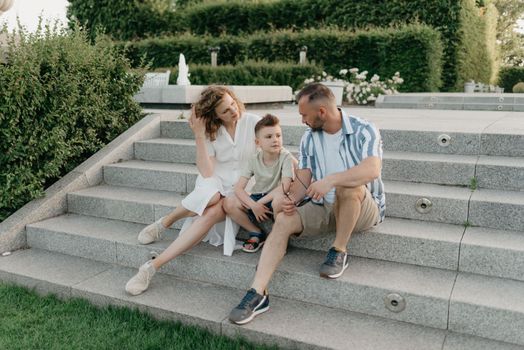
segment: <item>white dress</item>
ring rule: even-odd
[[[223,125],[218,129],[215,141],[206,140],[206,145],[209,156],[215,157],[214,172],[213,177],[205,178],[200,175],[197,178],[194,190],[182,200],[181,206],[201,216],[211,199],[218,191],[224,196],[229,196],[234,194],[233,188],[239,177],[239,171],[242,163],[256,152],[254,127],[261,118],[256,115],[244,112],[238,121],[236,127],[234,141]],[[225,221],[218,223],[211,228],[204,240],[215,246],[224,244],[224,255],[231,256],[235,247],[237,234],[239,226],[227,216]],[[186,218],[180,233],[182,235],[191,224],[194,218]]]

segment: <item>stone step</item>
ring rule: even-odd
[[[470,225],[518,231],[523,227],[524,192],[500,191],[483,189],[473,192],[467,188],[395,181],[387,181],[385,184],[387,203],[386,215],[390,217],[428,221],[460,225]],[[150,223],[165,215],[179,204],[183,197],[181,193],[105,185],[100,185],[68,194],[68,204],[69,212],[87,215],[141,223]]]
[[[524,345],[524,303],[524,282],[464,273],[460,273],[457,278],[450,301],[449,318],[449,330],[474,335],[481,335],[488,338]]]
[[[476,168],[476,177],[479,188],[500,189],[520,191],[524,191],[524,158],[520,157],[483,156],[480,156]]]
[[[133,187],[138,188],[167,191],[171,191],[183,193],[188,193],[193,190],[198,172],[197,165],[137,160],[132,160],[104,166],[104,182],[111,185]]]
[[[471,225],[475,226],[486,227],[505,230],[522,231],[524,228],[524,191],[517,192],[513,191],[506,191],[485,189],[481,189],[473,192],[470,203],[469,216],[468,220]]]
[[[270,286],[270,292],[274,295],[327,306],[444,329],[447,327],[447,314],[449,298],[455,278],[456,271],[438,269],[355,257],[351,257],[349,268],[342,277],[334,281],[327,281],[319,277],[318,269],[325,256],[325,252],[307,250],[296,248],[290,248],[274,277]],[[100,260],[130,267],[138,267],[151,257],[152,252],[161,253],[172,240],[168,238],[149,246],[139,245],[136,241],[136,230],[131,231],[128,226],[113,223],[104,226],[103,230],[96,229],[102,224],[89,223],[89,219],[78,220],[74,223],[64,223],[64,219],[55,218],[30,226],[28,244],[34,248],[61,249],[61,253],[75,254],[90,258],[100,255]],[[222,249],[203,243],[163,267],[163,272],[182,278],[195,280],[233,287],[245,290],[249,287],[260,255],[235,252],[231,257],[223,256]],[[392,293],[398,293],[406,299],[408,307],[404,311],[397,313],[387,310],[384,297]],[[60,241],[67,241],[66,245],[61,248]],[[83,245],[83,249],[73,248]]]
[[[466,94],[460,93],[431,95],[433,94],[403,93],[401,94],[380,96],[377,100],[375,106],[378,108],[389,108],[440,109],[463,110],[505,111],[524,111],[524,98],[515,94]]]
[[[464,188],[394,181],[389,181],[385,183],[387,203],[387,216],[421,220],[478,226],[505,230],[520,231],[524,228],[524,192],[481,189],[474,191]],[[425,207],[430,209],[428,213],[421,213],[420,202],[427,198],[432,204]]]
[[[68,211],[72,213],[139,223],[149,224],[164,216],[175,208],[184,197],[178,193],[163,191],[147,190],[135,188],[105,185],[101,185],[84,189],[76,192],[68,193]],[[177,222],[174,228],[181,228],[182,222]]]
[[[469,186],[472,180],[475,176],[475,166],[478,157],[474,156],[441,154],[385,151],[383,157],[382,178],[386,180],[407,181],[421,183],[427,183],[447,185],[454,185]]]
[[[505,231],[473,227],[465,229],[461,226],[388,218],[385,222],[367,232],[353,234],[348,245],[348,252],[352,256],[467,272],[497,277],[509,278],[524,281],[524,232]],[[132,245],[136,244],[136,237],[144,225],[128,222],[71,214],[67,214],[27,226],[27,239],[30,246],[112,263],[116,263],[116,242]],[[293,238],[289,244],[294,247],[325,252],[330,248],[334,238],[334,232],[315,239],[304,240]],[[170,229],[166,235],[167,242],[175,237],[178,231]],[[245,254],[239,251],[235,254]]]
[[[241,327],[231,324],[227,319],[228,312],[242,297],[243,291],[233,288],[181,279],[165,274],[159,274],[153,279],[150,290],[137,297],[126,296],[122,286],[136,271],[132,269],[35,249],[14,252],[10,257],[0,259],[0,275],[2,280],[31,288],[35,287],[40,294],[57,293],[64,298],[81,297],[98,306],[114,305],[138,309],[160,319],[166,319],[203,327],[214,333],[235,337],[240,336],[255,342],[297,348],[320,349],[346,349],[351,348],[363,350],[411,350],[426,349],[430,350],[487,349],[514,350],[518,346],[510,344],[376,317],[270,296],[270,311],[256,318],[253,322]]]
[[[387,181],[384,185],[386,192],[386,216],[393,217],[429,221],[461,225],[467,224],[468,218],[468,206],[472,193],[471,189],[460,187],[446,186],[442,186],[431,184],[421,184],[398,181]]]
[[[477,186],[484,188],[489,188],[513,190],[519,190],[524,188],[524,158],[516,157],[505,157],[483,156],[475,156],[410,152],[385,151],[383,159],[383,179],[450,185],[468,186],[472,183],[473,177],[477,177]],[[159,162],[170,162],[188,164],[195,164],[196,154],[196,148],[193,140],[183,139],[164,139],[145,140],[136,144],[135,156],[140,160]],[[144,178],[145,165],[136,165],[141,169],[128,177],[139,176],[132,182],[139,182],[142,178],[145,185],[149,181]],[[160,171],[164,172],[171,168],[153,165],[155,172],[152,177],[160,176]],[[287,146],[287,148],[297,156],[298,150],[296,146]],[[117,163],[116,167],[126,167],[125,163]],[[174,181],[162,179],[162,184]]]
[[[321,305],[322,300],[343,312],[352,310],[412,322],[427,324],[444,329],[506,341],[524,345],[524,337],[521,331],[524,321],[524,306],[521,296],[524,291],[524,283],[520,282],[465,273],[447,273],[442,276],[443,271],[418,267],[415,272],[409,265],[395,264],[379,264],[375,267],[372,260],[354,258],[350,259],[350,267],[340,279],[333,281],[321,280],[316,274],[319,265],[309,263],[319,258],[310,252],[305,256],[300,256],[301,251],[291,250],[286,256],[270,287],[272,298],[282,296],[294,299],[287,303],[304,302],[305,297],[314,304]],[[148,292],[136,299],[144,298],[150,295],[158,302],[166,302],[165,295],[179,295],[173,291],[169,293],[156,289],[166,284],[162,278],[182,277],[205,281],[211,277],[215,283],[205,285],[210,286],[217,284],[242,290],[249,284],[258,255],[236,254],[228,258],[217,254],[217,249],[207,245],[200,245],[190,253],[180,257],[173,263],[166,265],[161,272],[166,273],[155,277]],[[41,281],[52,273],[52,280],[63,279],[64,274],[74,274],[75,265],[70,262],[75,258],[61,255],[58,267],[50,266],[40,259],[20,258],[16,267],[24,273],[35,272],[33,277]],[[127,266],[137,265],[149,254],[147,247],[124,247],[123,243],[116,242],[117,248],[114,253],[119,264]],[[105,274],[102,263],[77,258],[83,263],[81,273],[73,275],[81,285],[91,285],[92,291],[103,290],[102,286],[91,284],[82,272],[91,269],[94,276],[101,276]],[[386,315],[382,313],[384,293],[396,292],[404,296],[407,302],[405,310],[397,314],[387,311]],[[32,288],[39,283],[28,283],[28,277],[13,277],[12,258],[24,253],[41,251],[34,249],[17,252],[7,259],[0,259],[0,279],[27,282]],[[103,286],[111,286],[115,293],[125,296],[123,289],[126,281],[136,270],[125,270],[129,272],[120,278],[104,278]],[[424,320],[411,317],[416,311],[427,315]],[[49,282],[43,282],[39,289],[46,289]],[[468,337],[460,337],[454,341],[468,341]],[[159,249],[163,241],[150,248]],[[425,299],[433,299],[430,304],[424,304]],[[260,316],[252,325],[257,325]],[[448,322],[448,302],[449,306],[449,327]],[[423,295],[415,295],[417,290]],[[45,273],[33,271],[40,269]],[[441,298],[448,299],[445,304]]]
[[[524,281],[524,232],[505,231],[494,229],[474,227],[468,227],[460,244],[460,255],[459,270],[472,273],[512,279]]]
[[[459,247],[464,231],[462,226],[450,225],[435,223],[428,223],[390,218],[380,225],[365,233],[354,233],[348,245],[348,251],[353,256],[453,270],[457,270],[459,258]],[[99,245],[82,240],[82,235],[89,236],[91,231],[95,231],[99,234],[98,238],[109,240],[114,239],[120,239],[129,244],[136,244],[136,237],[144,225],[128,222],[72,214],[68,214],[37,223],[28,226],[27,234],[30,245],[66,253],[75,249],[79,251],[80,256],[108,262],[117,262],[107,256],[113,256],[114,247],[106,243]],[[327,252],[333,241],[334,233],[318,239],[305,240],[293,239],[290,244],[295,247]],[[37,243],[33,240],[36,238],[50,241]],[[172,231],[168,234],[170,239],[174,237],[176,231]]]
[[[508,132],[504,124],[499,132],[488,131],[484,132],[469,132],[459,131],[452,127],[447,128],[443,126],[437,129],[433,128],[426,130],[418,128],[396,128],[389,126],[380,129],[384,151],[436,153],[443,154],[483,155],[519,157],[524,157],[524,132],[518,130],[513,134]],[[161,126],[161,138],[195,139],[186,121],[162,121]],[[282,125],[284,144],[298,146],[306,127],[302,125]]]

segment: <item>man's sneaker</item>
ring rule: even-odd
[[[251,288],[246,294],[238,306],[234,308],[231,312],[229,316],[229,320],[234,323],[242,325],[247,323],[251,321],[256,315],[260,314],[269,310],[269,296],[265,291],[263,295],[258,294],[255,289]]]
[[[326,259],[320,268],[320,276],[326,278],[336,278],[340,277],[348,266],[347,253],[338,251],[333,247],[329,249]]]
[[[138,235],[138,240],[140,244],[148,244],[152,243],[161,239],[163,233],[167,228],[162,225],[163,218],[160,219],[144,228]]]
[[[155,267],[152,264],[152,260],[149,261],[142,265],[139,269],[138,273],[128,281],[125,287],[126,292],[134,296],[138,295],[144,292],[148,287],[153,276],[155,275],[156,271]]]

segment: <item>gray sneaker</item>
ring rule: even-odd
[[[336,278],[340,277],[348,266],[347,253],[338,251],[333,247],[331,247],[328,252],[326,259],[320,268],[320,276],[326,278]]]
[[[168,229],[162,225],[163,218],[160,219],[144,228],[138,235],[138,239],[139,243],[144,245],[152,243],[161,239],[163,232]]]
[[[238,306],[234,308],[231,312],[229,316],[229,320],[234,323],[240,325],[245,324],[251,321],[256,315],[260,314],[269,310],[269,297],[266,292],[262,295],[258,294],[255,289],[251,288],[246,294]]]
[[[152,264],[152,260],[149,260],[144,264],[140,267],[138,273],[128,281],[125,287],[126,292],[134,296],[138,295],[144,292],[148,287],[153,276],[155,275],[156,271],[155,267]]]

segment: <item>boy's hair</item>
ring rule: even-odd
[[[255,126],[255,135],[258,135],[258,133],[262,128],[266,127],[270,127],[279,125],[279,118],[271,114],[267,114],[260,120],[259,120]]]

